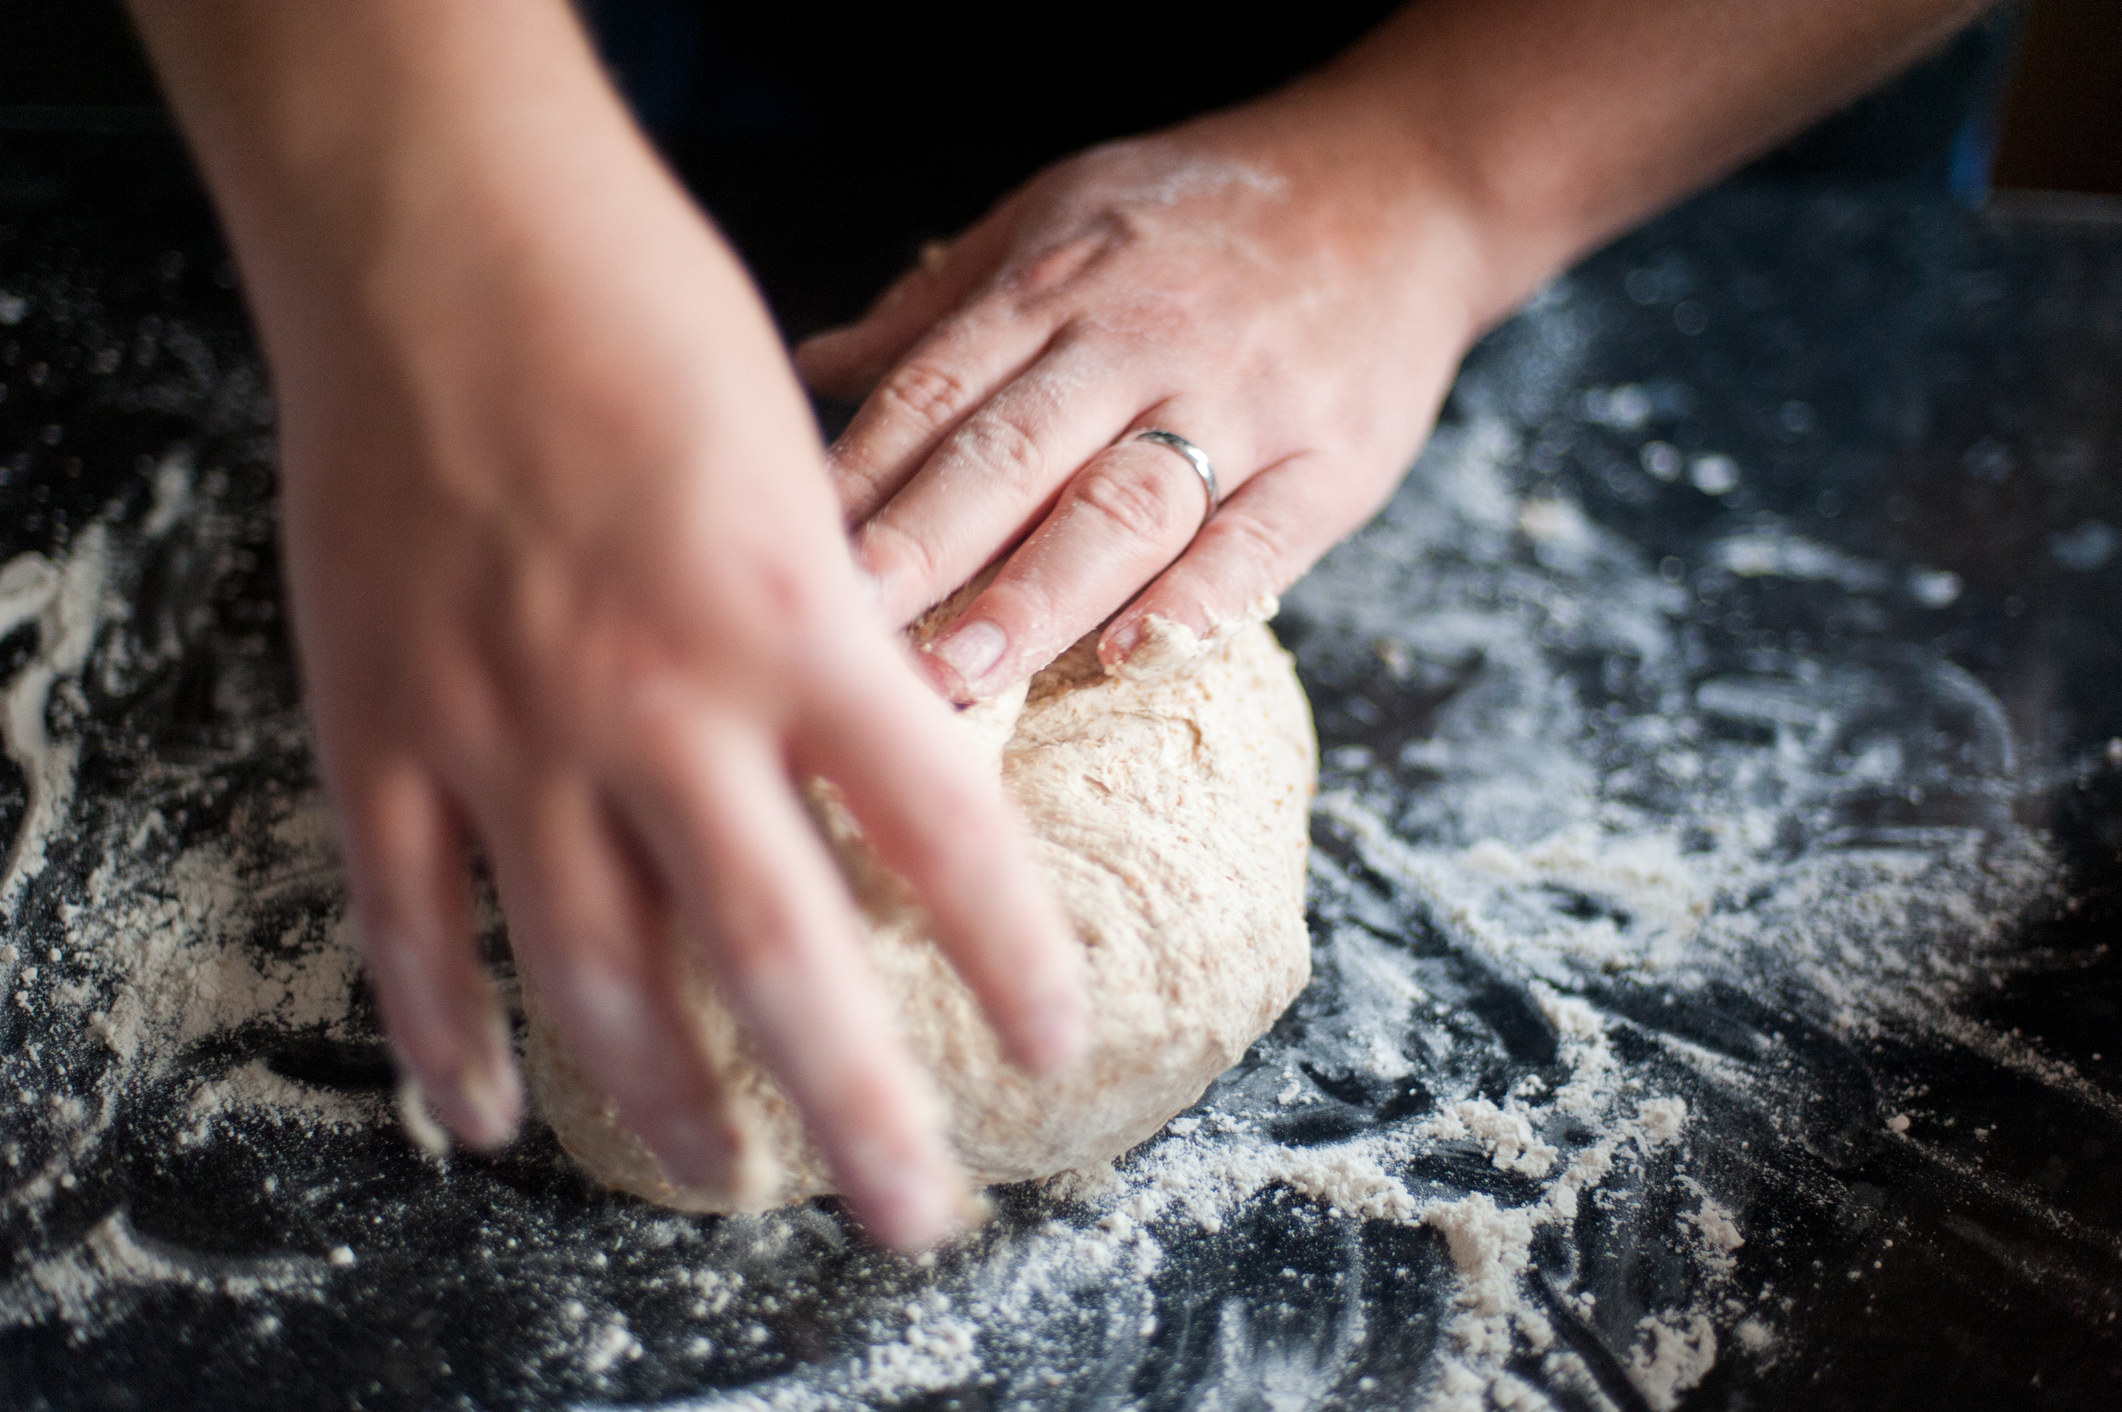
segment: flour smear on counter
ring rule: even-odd
[[[1349,1256],[1201,1311],[1190,1405],[1500,1407],[1615,1405],[1616,1378],[1663,1412],[1727,1360],[1776,1360],[1789,1294],[1741,1278],[1754,1231],[1724,1192],[1704,1103],[1778,1131],[1806,1101],[1807,1071],[1759,1036],[1757,1060],[1643,1024],[1640,1006],[1721,986],[1745,988],[1850,1043],[1893,1026],[1962,1034],[2004,1063],[2036,1063],[1957,1018],[1956,1000],[2003,964],[1995,945],[2055,888],[2054,861],[2009,815],[1876,826],[1838,808],[1869,781],[1899,789],[1923,765],[1895,723],[1919,719],[1964,738],[1961,787],[2006,789],[2014,762],[2000,712],[1975,681],[1941,660],[1856,668],[1783,652],[1747,671],[1701,680],[1680,635],[1688,595],[1560,494],[1526,495],[1513,475],[1522,450],[1507,424],[1478,416],[1443,432],[1383,517],[1290,594],[1283,622],[1330,728],[1311,882],[1316,984],[1205,1102],[1117,1164],[1010,1196],[995,1226],[922,1265],[850,1251],[839,1217],[816,1209],[714,1222],[606,1202],[594,1232],[506,1187],[462,1249],[417,1251],[418,1218],[475,1168],[415,1154],[434,1178],[330,1199],[369,1216],[365,1240],[335,1224],[298,1249],[212,1255],[144,1233],[112,1168],[181,1164],[210,1152],[262,1177],[244,1200],[314,1214],[329,1166],[284,1154],[399,1141],[388,1085],[343,1085],[270,1059],[283,1041],[375,1053],[321,799],[305,780],[303,724],[286,701],[223,702],[238,728],[181,758],[141,762],[138,789],[102,796],[76,782],[93,726],[84,693],[121,702],[196,646],[141,605],[143,569],[174,536],[212,564],[232,526],[179,454],[161,467],[155,499],[0,569],[0,630],[34,635],[4,684],[6,744],[27,797],[0,882],[6,991],[30,1039],[0,1059],[0,1213],[24,1247],[0,1279],[0,1328],[61,1323],[92,1344],[174,1289],[242,1311],[267,1349],[291,1309],[336,1300],[394,1260],[456,1261],[528,1291],[520,1357],[584,1404],[623,1395],[644,1359],[683,1374],[774,1343],[787,1307],[823,1303],[833,1340],[744,1388],[676,1401],[686,1407],[848,1408],[978,1384],[996,1406],[1125,1405],[1154,1369],[1176,1269],[1267,1223]],[[1651,1296],[1601,1294],[1579,1250],[1591,1219],[1671,1251]],[[1815,574],[1859,592],[1891,591],[1892,577],[1756,536],[1722,551],[1728,572]],[[1392,1323],[1395,1281],[1449,1286],[1434,1327]],[[1603,659],[1636,706],[1592,708],[1569,673]],[[683,1331],[645,1327],[644,1290],[689,1310]]]

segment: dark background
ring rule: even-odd
[[[1270,24],[1203,0],[1024,7],[941,1],[916,7],[708,6],[695,0],[583,0],[602,49],[644,122],[752,263],[788,333],[798,336],[854,316],[924,240],[955,231],[1044,163],[1098,141],[1146,130],[1259,93],[1338,52],[1394,8],[1389,0],[1328,0],[1279,10]],[[2027,25],[2018,6],[2003,6],[1918,68],[1753,164],[1744,179],[1849,185],[1980,202],[1988,190],[2000,110],[2012,118],[2001,153],[2019,184],[2094,191],[2122,145],[2122,116],[2095,122],[2121,95],[2122,41],[2112,0],[2041,0]],[[6,179],[8,150],[35,152],[37,133],[102,133],[143,142],[174,140],[148,70],[117,0],[3,0],[0,20],[0,180]],[[2001,102],[2025,30],[2020,80]]]

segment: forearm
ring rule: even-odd
[[[1482,273],[1472,297],[1479,325],[1500,318],[1542,280],[1586,251],[1847,101],[1939,43],[1986,7],[1985,0],[1871,0],[1850,4],[1777,0],[1416,0],[1330,67],[1291,89],[1293,100],[1326,105],[1385,151],[1401,150],[1455,198],[1470,223]]]
[[[476,268],[481,252],[456,248],[465,238],[506,239],[508,203],[525,190],[550,189],[564,173],[570,202],[594,209],[604,184],[655,165],[600,69],[576,19],[564,0],[368,0],[355,4],[287,4],[280,0],[130,0],[137,24],[217,202],[276,363],[302,313],[320,263],[348,273],[443,262]]]

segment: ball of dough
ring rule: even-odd
[[[877,862],[828,788],[813,789],[813,804],[867,922],[869,960],[899,1015],[908,1047],[936,1080],[957,1157],[978,1183],[1027,1180],[1112,1159],[1156,1132],[1241,1056],[1305,985],[1310,969],[1303,894],[1317,750],[1309,711],[1289,658],[1262,623],[1211,638],[1195,656],[1149,679],[1104,673],[1087,638],[1014,695],[959,714],[970,744],[995,756],[1006,791],[1028,824],[1036,857],[1085,949],[1090,1040],[1079,1062],[1055,1079],[1032,1079],[1006,1062],[972,995],[931,940],[925,918],[904,885]],[[595,1179],[667,1206],[696,1211],[761,1210],[832,1192],[832,1179],[797,1115],[703,975],[690,976],[690,1000],[742,1137],[742,1157],[715,1187],[677,1186],[574,1065],[527,988],[527,1074],[533,1100],[566,1149]]]

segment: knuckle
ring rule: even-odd
[[[611,766],[632,780],[636,788],[662,803],[661,781],[686,777],[696,766],[700,735],[698,694],[684,678],[670,671],[646,669],[628,673],[618,682],[612,698],[613,738],[608,752]]]
[[[983,789],[976,778],[962,769],[963,759],[947,762],[928,786],[917,815],[889,841],[890,861],[899,872],[937,887],[957,878],[993,877],[993,854],[1000,851],[999,840],[1009,837],[1006,822],[990,789]]]
[[[545,859],[545,875],[537,881],[537,911],[542,923],[534,927],[537,944],[571,970],[579,991],[599,982],[615,992],[642,986],[647,939],[634,930],[629,919],[600,891],[593,891],[564,866]],[[518,895],[526,889],[519,881]]]
[[[827,472],[844,516],[854,517],[879,498],[887,479],[887,469],[868,446],[852,441],[831,448],[827,457]]]
[[[975,418],[962,430],[957,451],[964,459],[1000,474],[1012,483],[1022,485],[1036,483],[1046,458],[1034,433],[1008,414],[992,412]]]
[[[740,994],[749,995],[762,989],[777,990],[785,988],[789,977],[802,971],[800,958],[808,931],[803,907],[781,889],[758,886],[740,898],[728,898],[710,940],[719,974]]]
[[[357,922],[356,937],[372,988],[387,1006],[426,990],[429,981],[428,948],[423,945],[424,931],[404,890],[396,886],[391,867],[381,862],[377,866],[357,871],[351,881],[352,903]]]
[[[935,581],[941,570],[940,555],[935,546],[886,519],[879,518],[866,523],[858,535],[857,557],[862,566],[878,580],[893,583],[931,584]]]
[[[416,717],[415,737],[437,746],[453,758],[464,760],[484,759],[509,728],[509,713],[504,709],[494,683],[474,663],[455,661],[427,673],[415,700],[407,703],[407,710]]]
[[[656,1041],[670,1033],[669,1015],[657,999],[649,975],[640,967],[578,943],[536,952],[530,962],[538,995],[575,1042],[577,1055],[621,1101],[638,1093],[636,1087],[642,1076],[626,1060],[656,1046]]]
[[[1122,535],[1157,544],[1175,536],[1185,513],[1181,505],[1177,477],[1132,458],[1107,460],[1088,469],[1075,483],[1073,497],[1078,505],[1107,519]]]
[[[1133,233],[1109,216],[1092,218],[1089,230],[1036,255],[1009,271],[1001,281],[1001,292],[1014,312],[1024,316],[1036,314],[1060,296],[1079,285],[1085,277],[1107,261],[1115,250],[1129,242]]]
[[[805,555],[803,545],[755,533],[738,542],[720,545],[721,553],[690,559],[683,552],[669,556],[673,562],[638,592],[601,605],[585,638],[598,646],[590,661],[606,655],[615,663],[639,659],[654,664],[667,655],[687,657],[733,653],[741,660],[773,655],[774,644],[799,644],[844,614],[845,586]]]
[[[749,602],[733,593],[730,599],[744,608],[740,613],[722,615],[720,625],[737,634],[748,647],[769,648],[778,643],[806,643],[837,618],[841,603],[833,585],[806,563],[778,552],[757,555],[746,567],[744,582],[749,590]]]
[[[438,831],[431,816],[433,809],[405,769],[363,780],[345,791],[346,838],[354,856],[349,860],[356,877],[356,889],[374,908],[387,907],[394,913],[409,909],[416,893],[415,879],[424,854],[435,846]],[[394,928],[402,929],[404,919],[395,915],[390,919]]]
[[[1213,518],[1209,523],[1217,547],[1234,558],[1266,585],[1278,583],[1284,565],[1290,557],[1290,545],[1284,529],[1252,515],[1227,513]]]
[[[893,372],[879,388],[879,397],[930,429],[940,429],[955,420],[970,399],[970,390],[964,379],[941,364],[922,359],[910,360]]]
[[[907,1112],[911,1099],[903,1080],[890,1060],[871,1055],[846,1055],[818,1100],[828,1113],[831,1126],[842,1131],[866,1131],[878,1128],[882,1116]]]
[[[935,276],[932,269],[924,264],[902,273],[894,279],[876,299],[861,323],[856,326],[866,331],[873,321],[896,311],[914,297],[916,293],[934,281]],[[928,251],[924,250],[923,257],[926,261]]]

